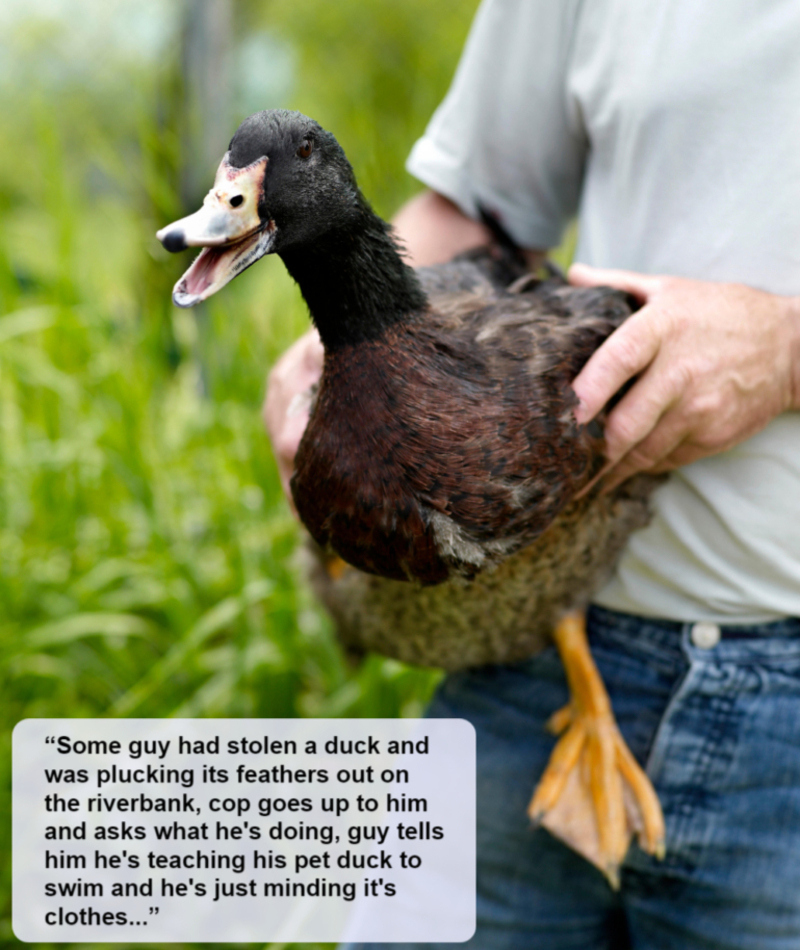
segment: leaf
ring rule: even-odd
[[[2,358],[13,367],[15,373],[20,380],[32,386],[50,389],[66,401],[73,404],[77,402],[82,389],[76,378],[57,368],[43,350],[16,340],[2,349]]]
[[[190,655],[211,637],[231,624],[249,607],[268,598],[275,588],[274,582],[264,579],[259,579],[246,585],[239,595],[227,598],[215,605],[201,617],[181,640],[111,707],[108,715],[118,717],[128,716],[186,662]]]
[[[118,581],[143,574],[147,569],[142,565],[123,558],[110,558],[100,562],[76,581],[73,585],[73,590],[79,594],[96,593]]]
[[[120,613],[87,613],[77,614],[39,626],[23,635],[22,642],[24,646],[38,648],[68,643],[89,636],[149,636],[154,630],[153,625],[136,615]]]
[[[230,697],[235,688],[236,682],[235,674],[231,671],[225,670],[212,677],[184,703],[169,714],[170,718],[196,718],[225,707],[230,701]]]
[[[37,306],[14,311],[0,316],[0,345],[17,336],[50,328],[55,324],[57,316],[57,308],[53,306]]]
[[[28,675],[40,677],[61,679],[66,681],[74,678],[75,672],[72,665],[48,654],[36,653],[29,655],[19,655],[13,658],[8,665],[9,674],[13,677]]]

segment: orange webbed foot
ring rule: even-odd
[[[571,702],[552,715],[547,728],[561,736],[527,810],[532,821],[542,825],[600,869],[614,888],[619,888],[619,870],[635,833],[643,850],[660,858],[664,855],[664,821],[660,805],[651,783],[629,750],[616,725],[608,696],[590,653],[582,614],[569,614],[559,623],[554,635],[565,669],[571,692]]]

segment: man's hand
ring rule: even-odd
[[[592,419],[621,386],[637,374],[639,378],[610,414],[605,427],[607,465],[604,471],[604,488],[611,489],[638,471],[663,472],[725,450],[756,433],[781,412],[800,407],[800,299],[775,295],[740,285],[647,275],[575,264],[569,271],[569,282],[579,286],[612,286],[632,294],[644,304],[595,352],[572,385],[581,403],[575,414],[581,424]]]
[[[318,381],[321,375],[323,362],[323,348],[317,332],[313,330],[299,339],[281,356],[269,375],[266,395],[262,413],[265,426],[272,442],[282,486],[291,504],[290,480],[294,466],[294,458],[309,417],[309,402],[304,397],[309,388]]]

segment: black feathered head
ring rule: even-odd
[[[175,286],[172,299],[178,306],[189,307],[207,298],[264,255],[304,244],[331,230],[344,229],[368,207],[357,186],[351,166],[336,139],[313,120],[296,111],[268,110],[249,116],[237,130],[220,165],[213,186],[198,211],[160,230],[157,236],[168,250],[176,252],[191,246],[204,249]]]

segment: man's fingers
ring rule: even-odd
[[[686,424],[670,411],[680,398],[677,377],[666,374],[658,360],[633,386],[613,409],[609,416],[604,429],[606,457],[611,464],[618,463],[635,448],[640,448],[654,431],[658,431],[664,439],[668,432]],[[660,459],[667,449],[657,441],[647,443],[649,447],[656,447],[660,450],[653,460]]]
[[[571,384],[579,400],[575,415],[578,422],[584,424],[591,420],[626,382],[644,370],[653,360],[658,352],[660,341],[650,314],[643,310],[630,318],[609,337],[595,352]]]
[[[669,461],[680,447],[686,435],[685,422],[678,412],[669,412],[660,421],[650,434],[634,447],[609,470],[603,481],[603,492],[610,491],[637,473],[645,471],[656,472],[670,471],[675,465],[669,465]]]
[[[568,281],[575,286],[609,286],[631,294],[642,302],[648,300],[658,287],[660,278],[654,276],[641,274],[624,270],[593,267],[585,264],[575,263],[568,270]]]
[[[595,353],[572,384],[581,403],[575,415],[580,424],[588,422],[627,380],[643,370],[653,359],[658,349],[659,340],[655,332],[653,315],[648,309],[647,313],[640,311],[619,328]],[[591,267],[577,262],[569,269],[568,278],[575,286],[609,286],[631,294],[645,305],[660,287],[660,278],[623,270]]]

